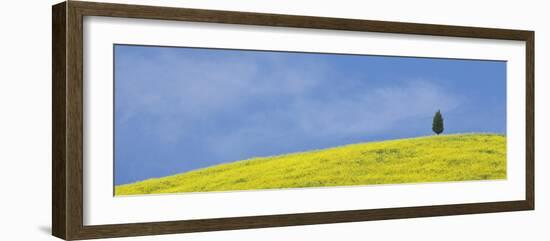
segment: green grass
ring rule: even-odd
[[[168,193],[243,190],[316,187],[382,184],[436,182],[506,179],[506,136],[496,134],[457,134],[414,138],[355,144],[319,150],[237,161],[175,175],[147,180],[115,187],[115,195],[155,194]]]

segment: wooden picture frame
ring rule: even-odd
[[[52,231],[54,236],[67,240],[71,240],[211,231],[349,222],[484,213],[529,210],[534,210],[534,31],[529,31],[425,24],[317,17],[222,11],[86,2],[68,1],[53,6],[52,24],[53,28],[52,55],[53,104],[52,175]],[[103,16],[121,18],[133,18],[250,25],[374,32],[459,37],[469,38],[524,41],[526,45],[525,53],[526,67],[526,114],[525,199],[496,202],[358,210],[241,217],[126,224],[116,224],[89,226],[83,224],[83,100],[83,16]]]

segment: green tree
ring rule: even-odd
[[[437,135],[441,134],[444,130],[444,121],[440,111],[439,109],[435,114],[433,118],[432,129]]]

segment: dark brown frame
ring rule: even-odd
[[[453,215],[528,210],[534,210],[534,31],[529,31],[425,24],[317,17],[191,9],[70,1],[69,1],[52,6],[52,49],[53,111],[52,131],[52,232],[55,237],[70,240],[194,232],[332,223]],[[88,226],[83,225],[83,65],[83,16],[100,16],[237,24],[358,31],[459,37],[526,41],[526,111],[526,188],[525,199],[498,202],[446,205],[357,210],[242,217],[143,223]]]

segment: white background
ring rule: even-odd
[[[550,78],[550,70],[544,68],[550,64],[550,29],[546,23],[550,21],[544,1],[519,1],[512,3],[500,1],[458,1],[454,2],[432,1],[386,1],[370,4],[365,1],[298,1],[294,0],[264,1],[177,1],[178,5],[188,7],[356,18],[509,28],[536,30],[536,80],[537,112],[536,193],[537,211],[398,220],[307,226],[160,236],[153,240],[332,240],[338,239],[355,240],[376,239],[393,240],[401,239],[414,240],[524,240],[547,240],[550,236],[547,229],[550,218],[550,189],[547,185],[550,181],[550,165],[546,162],[550,155],[548,148],[544,148],[548,140],[550,110],[542,104],[550,100],[546,92],[550,88],[545,80]],[[2,185],[0,203],[0,240],[56,240],[50,236],[51,201],[51,47],[50,6],[56,1],[11,1],[3,4],[0,25],[2,33],[0,40],[0,159],[3,165],[0,169],[0,180]],[[128,238],[128,240],[152,240],[153,237]],[[156,2],[174,3],[169,0]]]

